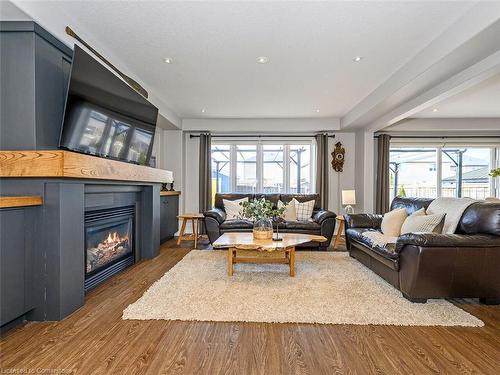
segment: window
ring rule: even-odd
[[[212,147],[212,190],[214,197],[216,192],[233,192],[251,193],[255,192],[274,193],[310,193],[314,191],[314,172],[315,146],[312,140],[301,144],[297,143],[289,144],[272,142],[246,143],[237,141],[221,143],[213,142]]]
[[[263,145],[263,158],[263,193],[280,193],[284,191],[284,166],[283,162],[284,158],[284,145]]]
[[[290,166],[290,187],[289,191],[292,193],[311,193],[311,181],[310,177],[311,171],[311,145],[292,145],[290,148],[290,156],[289,160]]]
[[[396,196],[433,198],[437,197],[437,174],[436,167],[437,161],[435,148],[391,148],[390,153],[390,196],[391,200]]]
[[[255,192],[257,188],[257,147],[254,145],[236,145],[236,190],[234,191],[245,193]]]
[[[213,145],[211,149],[211,159],[212,191],[212,195],[215,196],[215,192],[231,192],[231,180],[230,157],[231,151],[229,145]]]
[[[440,196],[449,197],[470,197],[476,199],[481,199],[495,195],[495,182],[489,175],[489,171],[494,168],[498,148],[492,147],[471,147],[467,146],[447,147],[422,147],[409,146],[405,147],[391,147],[390,154],[390,196],[391,200],[396,196],[402,196],[432,198]]]
[[[492,195],[490,188],[490,179],[488,174],[490,170],[491,149],[487,148],[442,148],[442,181],[441,186],[442,196],[454,197],[459,196],[470,197],[476,199],[483,199]]]

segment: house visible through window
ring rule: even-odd
[[[476,199],[483,199],[494,194],[494,183],[489,174],[495,159],[496,147],[421,147],[409,146],[407,147],[390,147],[390,196],[391,200],[396,196],[434,198],[439,196],[450,197],[470,197]]]
[[[273,193],[312,193],[314,188],[314,172],[315,146],[312,141],[299,144],[282,144],[274,142],[248,143],[240,142],[222,143],[212,142],[212,190],[214,196],[216,192],[231,192],[252,193],[256,192]]]

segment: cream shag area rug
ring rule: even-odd
[[[147,320],[151,319],[199,321],[290,322],[296,323],[405,325],[418,326],[461,326],[482,327],[483,322],[445,300],[430,300],[425,304],[412,303],[403,298],[400,292],[368,269],[345,253],[319,252],[296,252],[296,277],[289,277],[287,265],[272,264],[268,265],[238,264],[234,266],[234,277],[227,276],[226,251],[204,251],[194,250],[189,253],[159,280],[153,284],[143,296],[124,310],[123,319]]]

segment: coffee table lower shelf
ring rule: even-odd
[[[289,264],[289,272],[291,277],[295,277],[295,247],[284,249],[270,251],[262,250],[249,250],[239,249],[235,247],[230,247],[227,253],[228,275],[233,277],[233,265],[239,263],[268,264]],[[250,254],[254,254],[254,256],[247,256]],[[241,255],[243,253],[246,255]]]

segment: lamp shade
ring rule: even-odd
[[[356,190],[342,190],[342,204],[345,205],[354,205],[356,204],[355,191]]]

